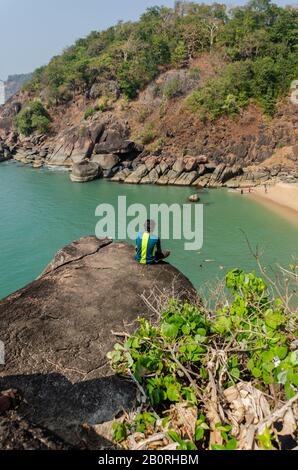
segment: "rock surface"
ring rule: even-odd
[[[1,340],[5,343],[6,365],[0,367],[0,390],[17,389],[23,394],[26,401],[20,410],[34,423],[41,425],[54,432],[71,444],[77,444],[77,431],[83,423],[94,425],[113,419],[123,408],[130,409],[134,407],[136,391],[132,384],[113,375],[106,357],[107,352],[112,349],[118,334],[124,331],[132,332],[137,325],[136,320],[139,315],[148,318],[152,316],[141,296],[148,295],[157,284],[162,291],[172,294],[173,290],[181,297],[189,298],[196,295],[191,283],[177,270],[169,264],[163,263],[153,266],[141,266],[134,261],[134,248],[126,243],[114,243],[109,239],[100,240],[94,237],[86,237],[67,246],[58,252],[53,261],[37,280],[0,302],[0,322]]]
[[[91,181],[100,178],[102,175],[102,170],[99,164],[95,162],[90,162],[86,160],[82,161],[73,165],[71,175],[70,173],[70,178],[72,182],[79,182],[79,183]]]
[[[0,162],[3,162],[11,159],[12,157],[10,150],[10,149],[0,138]]]
[[[30,423],[26,418],[21,415],[16,411],[10,411],[1,416],[0,414],[0,451],[7,450],[13,451],[22,450],[70,450],[72,447],[65,442],[60,438],[50,431]]]
[[[103,170],[110,170],[114,167],[119,163],[119,158],[117,155],[111,154],[104,154],[100,155],[101,154],[92,156],[91,161],[99,164]]]

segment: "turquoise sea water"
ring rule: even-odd
[[[96,222],[95,211],[98,204],[104,202],[116,205],[118,195],[126,195],[128,204],[140,202],[148,206],[151,203],[184,204],[190,194],[195,193],[193,188],[126,185],[122,185],[105,181],[96,181],[86,184],[75,184],[71,183],[67,172],[50,169],[36,170],[14,162],[0,163],[0,299],[35,279],[53,257],[56,251],[69,242],[86,235],[94,234]],[[241,196],[223,189],[206,191],[201,195],[204,206],[204,243],[201,251],[184,251],[184,241],[172,240],[164,242],[164,247],[172,249],[171,263],[180,269],[198,288],[207,282],[216,282],[216,278],[222,278],[226,269],[238,267],[248,270],[255,269],[255,264],[241,229],[245,232],[253,246],[258,245],[263,254],[263,261],[266,266],[273,266],[277,263],[286,264],[291,261],[291,255],[298,255],[298,223],[274,212],[246,196]]]

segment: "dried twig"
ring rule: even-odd
[[[131,335],[125,332],[115,332],[112,330],[111,329],[111,333],[113,336],[122,337],[130,338]]]
[[[260,422],[256,428],[256,433],[257,431],[259,435],[260,434],[264,431],[265,427],[272,425],[276,421],[284,416],[287,410],[291,408],[296,401],[298,401],[298,392],[294,397],[289,400],[280,408],[276,410],[270,415],[265,418],[262,422]]]
[[[132,450],[145,450],[148,445],[153,443],[154,442],[159,441],[163,441],[163,439],[167,438],[167,435],[164,433],[159,433],[153,435],[141,442],[137,444],[137,446]]]

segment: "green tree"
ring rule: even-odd
[[[187,53],[187,49],[186,45],[184,41],[180,40],[177,44],[177,45],[172,54],[172,62],[177,66],[183,65],[187,59],[188,54]]]
[[[50,131],[50,127],[51,119],[49,114],[40,101],[35,101],[33,102],[29,102],[20,112],[16,117],[15,123],[17,128],[20,133],[26,136],[30,135],[35,131],[42,134],[46,134]]]

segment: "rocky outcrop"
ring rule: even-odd
[[[94,180],[102,177],[103,173],[102,169],[98,163],[87,161],[89,160],[83,160],[82,162],[74,164],[72,167],[72,171],[70,175],[70,178],[72,182],[82,183]]]
[[[198,156],[187,156],[177,159],[169,157],[157,156],[146,156],[135,162],[135,169],[124,168],[119,167],[119,171],[112,177],[112,181],[134,184],[154,184],[163,185],[192,186],[211,187],[226,186],[227,182],[243,175],[243,170],[240,165],[234,165],[230,166],[223,164],[218,165],[210,160],[203,154]]]
[[[45,136],[36,136],[28,138],[22,138],[14,148],[14,158],[22,163],[31,165],[35,168],[39,168],[44,165],[59,166],[64,166],[72,169],[71,180],[74,182],[85,182],[90,181],[102,176],[106,178],[111,178],[124,169],[131,165],[134,160],[138,157],[143,150],[143,146],[136,144],[128,139],[129,131],[126,126],[112,118],[105,117],[100,123],[94,123],[85,127],[80,127],[76,126],[66,130],[56,136],[53,143],[45,142]]]
[[[177,158],[164,151],[151,155],[140,146],[127,138],[129,132],[126,127],[113,121],[112,123],[93,124],[79,137],[74,129],[64,135],[61,142],[56,143],[56,149],[54,153],[49,146],[44,143],[44,137],[40,135],[30,139],[23,139],[22,144],[13,145],[12,152],[13,158],[25,164],[30,164],[35,168],[39,168],[46,164],[58,164],[72,167],[71,180],[75,182],[87,182],[101,177],[108,178],[115,182],[123,182],[129,184],[148,184],[211,187],[220,187],[224,186],[234,188],[259,185],[267,181],[278,181],[297,182],[298,166],[297,168],[298,157],[295,153],[295,145],[284,148],[289,164],[278,164],[268,166],[258,165],[244,167],[234,162],[237,160],[233,154],[229,154],[229,163],[217,163],[216,158],[211,158],[205,155],[188,155]],[[11,136],[12,142],[15,137]]]
[[[142,296],[146,297],[157,287],[167,295],[175,293],[180,297],[189,298],[196,295],[191,283],[176,269],[169,264],[163,263],[153,266],[142,266],[134,261],[134,247],[124,243],[115,243],[107,239],[100,240],[94,237],[87,237],[73,243],[60,250],[52,262],[37,280],[0,302],[0,323],[1,339],[5,344],[6,364],[0,367],[0,390],[17,389],[23,395],[25,400],[19,409],[32,423],[49,429],[71,444],[76,444],[82,423],[98,424],[111,420],[124,408],[128,410],[134,408],[136,392],[133,384],[113,375],[106,356],[123,331],[132,332],[136,328],[138,315],[152,319],[153,312],[149,310]]]
[[[9,147],[0,139],[0,163],[6,161],[10,160],[12,157],[12,155]]]
[[[231,179],[235,177],[239,176],[243,174],[243,170],[242,169],[239,165],[235,165],[231,167],[228,167],[224,164],[219,164],[215,169],[211,176],[209,181],[209,185],[210,187],[214,186],[216,187],[224,184]]]
[[[100,139],[104,131],[104,123],[92,125],[88,128],[84,127],[78,128],[77,126],[63,132],[55,139],[54,147],[48,149],[47,160],[47,164],[55,165],[72,166],[73,163],[80,163],[83,159],[91,157],[96,144]]]

